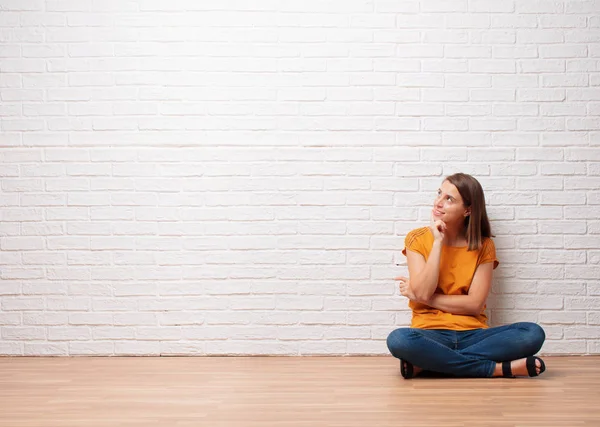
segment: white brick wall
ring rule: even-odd
[[[0,186],[0,354],[32,355],[219,354],[386,354],[386,333],[409,322],[406,300],[399,297],[392,277],[407,271],[400,253],[406,232],[426,222],[433,192],[443,176],[460,170],[477,175],[486,189],[500,260],[489,306],[494,325],[522,320],[540,322],[549,334],[544,353],[599,353],[600,328],[600,1],[384,0],[283,1],[103,0],[0,0]]]

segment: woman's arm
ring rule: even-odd
[[[410,281],[410,287],[416,299],[420,301],[425,301],[431,298],[437,288],[439,277],[439,270],[441,255],[442,241],[434,241],[432,249],[426,262],[421,254],[407,250],[406,252]]]
[[[467,295],[455,295],[433,294],[427,301],[423,301],[423,303],[440,310],[454,314],[465,315],[479,315],[485,304],[491,288],[493,268],[493,262],[483,264],[479,265],[475,273]]]
[[[410,279],[410,286],[413,294],[419,300],[428,300],[434,293],[438,285],[442,243],[445,237],[446,225],[443,221],[439,220],[435,221],[432,215],[429,227],[434,238],[434,242],[430,253],[427,260],[420,254],[416,252],[408,250],[406,251],[407,261]]]

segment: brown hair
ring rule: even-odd
[[[470,215],[465,217],[463,232],[467,240],[469,251],[481,249],[483,238],[495,237],[491,232],[491,228],[486,209],[485,198],[482,186],[473,176],[462,173],[457,173],[446,177],[446,180],[455,186],[462,197],[464,206],[470,208]]]

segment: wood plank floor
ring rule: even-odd
[[[547,372],[536,379],[478,379],[418,378],[406,381],[400,377],[397,361],[391,357],[230,357],[118,358],[0,358],[0,426],[15,427],[44,426],[76,427],[113,426],[211,426],[257,427],[336,426],[497,427],[600,426],[600,357],[546,357]]]

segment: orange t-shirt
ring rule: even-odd
[[[451,247],[443,245],[441,252],[438,285],[435,293],[450,295],[467,295],[476,270],[479,265],[490,262],[494,262],[494,269],[499,265],[494,244],[491,238],[484,238],[481,250],[468,251],[466,247]],[[452,314],[411,300],[409,305],[413,313],[411,327],[415,328],[430,329],[468,330],[488,327],[484,306],[481,313],[477,316]],[[411,231],[405,238],[405,247],[402,252],[405,256],[407,249],[420,254],[427,260],[432,249],[434,240],[433,235],[428,227],[423,227]]]

